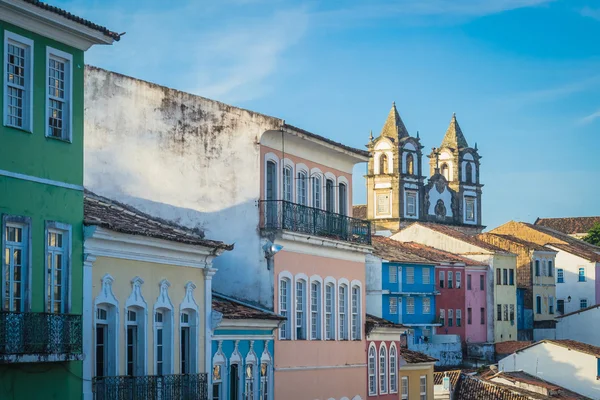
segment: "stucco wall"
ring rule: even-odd
[[[564,251],[559,251],[556,257],[556,269],[562,268],[564,271],[564,283],[556,283],[556,298],[564,300],[566,314],[580,309],[580,299],[587,299],[587,306],[591,306],[595,304],[596,298],[596,265],[582,258]],[[580,267],[585,268],[586,282],[578,282],[578,271]],[[571,296],[571,302],[567,301],[569,296]]]
[[[106,274],[110,274],[114,280],[112,287],[112,291],[118,301],[119,320],[118,325],[118,368],[117,375],[123,375],[127,372],[125,367],[126,301],[132,293],[132,285],[131,280],[136,277],[140,277],[144,282],[141,288],[141,292],[146,304],[147,320],[146,331],[147,345],[146,362],[148,375],[155,374],[154,327],[153,308],[159,296],[160,290],[160,282],[164,279],[168,280],[170,284],[168,291],[169,297],[173,307],[173,340],[172,345],[174,363],[173,368],[174,373],[179,373],[180,369],[179,357],[180,306],[185,296],[185,284],[191,281],[196,285],[193,295],[199,310],[198,327],[197,372],[204,372],[204,340],[205,336],[204,317],[204,277],[202,269],[174,266],[168,266],[148,262],[124,260],[106,257],[98,257],[92,267],[93,275],[92,298],[96,299],[102,288],[101,280]],[[94,324],[94,320],[86,323]],[[94,352],[90,356],[94,358]]]
[[[366,291],[367,295],[366,308],[367,313],[378,317],[382,317],[382,262],[380,258],[370,254],[366,256]]]
[[[406,367],[402,366],[400,368],[400,377],[408,377],[409,387],[409,400],[416,399],[420,399],[420,376],[427,376],[427,394],[426,399],[433,399],[433,390],[434,384],[433,369],[434,371],[433,365],[429,366],[422,367],[419,369],[407,369],[410,368],[417,368],[413,365],[408,364]]]
[[[437,333],[442,334],[459,335],[463,342],[466,337],[465,333],[467,324],[465,306],[466,275],[464,267],[435,267],[435,275],[436,289],[441,293],[436,298],[436,317],[439,321],[440,314],[440,310],[444,310],[445,316],[444,325],[436,328]],[[462,322],[460,327],[456,327],[456,309],[462,310]],[[462,276],[461,288],[456,288],[456,272],[460,272]],[[453,309],[453,323],[452,327],[448,326],[448,310]],[[448,288],[448,272],[453,272],[453,288]],[[444,272],[444,287],[440,287],[440,272]]]
[[[208,237],[236,244],[235,250],[215,259],[215,266],[221,270],[214,279],[213,289],[272,307],[273,294],[269,275],[257,232],[259,217],[256,201],[260,194],[260,137],[265,131],[278,129],[283,121],[214,101],[93,67],[86,67],[85,80],[85,169],[84,184],[89,189],[111,198],[125,202],[154,215],[194,228],[202,228]]]
[[[580,394],[596,399],[600,399],[600,380],[597,380],[598,372],[598,362],[596,357],[549,343],[544,342],[527,349],[513,354],[499,361],[498,367],[500,371],[522,371]]]
[[[516,286],[516,281],[514,285],[499,285],[496,281],[494,296],[494,314],[496,313],[496,308],[498,304],[504,305],[509,304],[509,320],[505,322],[504,317],[502,321],[498,321],[495,314],[494,317],[494,341],[499,342],[517,340],[517,331]],[[508,269],[516,269],[516,257],[499,254],[495,254],[492,259],[493,271]],[[510,305],[514,306],[514,319],[512,323],[510,319]]]
[[[431,357],[438,359],[435,363],[436,366],[444,367],[457,366],[461,365],[463,361],[462,345],[460,341],[455,343],[425,343],[415,344],[409,343],[408,345],[409,349],[426,354]]]
[[[475,270],[467,268],[465,272],[466,276],[471,275],[472,285],[470,291],[465,283],[465,313],[468,317],[468,308],[472,308],[472,323],[469,325],[467,321],[465,332],[466,336],[466,341],[470,343],[479,343],[487,341],[487,308],[486,297],[487,293],[485,283],[487,279],[487,271]],[[483,291],[480,287],[480,276],[483,276],[484,282]],[[484,319],[482,324],[481,317],[481,308],[484,308]]]
[[[597,333],[600,332],[600,308],[594,308],[583,312],[570,315],[561,318],[557,318],[556,331],[556,339],[570,339],[597,346],[600,346],[600,335]]]

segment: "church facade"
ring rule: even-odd
[[[439,148],[433,148],[429,156],[429,179],[423,175],[423,150],[418,133],[416,137],[410,135],[401,119],[394,102],[379,137],[374,138],[372,133],[367,147],[370,153],[366,178],[367,190],[366,218],[373,222],[375,231],[390,231],[395,232],[415,222],[429,222],[450,225],[468,234],[475,234],[483,231],[481,207],[482,185],[479,180],[480,158],[477,147],[472,148],[468,145],[454,114]]]

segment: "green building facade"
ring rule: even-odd
[[[91,332],[84,332],[83,253],[83,122],[84,52],[93,44],[111,44],[120,37],[106,29],[45,4],[29,0],[0,0],[0,38],[2,95],[0,99],[0,204],[1,241],[0,264],[0,399],[81,399],[83,391],[82,367],[84,337],[91,337]]]

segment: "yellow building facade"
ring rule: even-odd
[[[434,365],[437,360],[424,354],[406,349],[400,350],[400,365],[399,369],[400,383],[400,390],[399,397],[401,400],[424,399],[434,399]]]

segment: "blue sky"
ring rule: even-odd
[[[600,215],[600,0],[492,0],[302,1],[264,0],[165,1],[101,0],[56,1],[52,3],[126,34],[114,47],[95,47],[87,53],[87,63],[278,117],[302,128],[363,149],[371,128],[377,136],[394,100],[410,133],[419,131],[426,153],[440,142],[454,111],[470,145],[477,143],[482,157],[483,222],[491,228],[512,219],[533,222],[537,216],[547,217]],[[354,204],[365,202],[364,164],[355,169]]]

